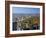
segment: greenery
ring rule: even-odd
[[[38,24],[40,23],[40,17],[29,17],[30,18],[25,18],[25,20],[21,21],[20,20],[21,26],[22,28],[26,28],[26,23],[30,28],[31,25],[35,23],[35,18],[37,18]]]

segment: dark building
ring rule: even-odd
[[[13,22],[13,31],[17,30],[17,22]]]

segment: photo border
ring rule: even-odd
[[[40,3],[30,2],[26,2],[14,1],[5,1],[5,37],[12,37],[25,36],[29,36],[40,35],[44,35],[45,33],[45,7],[44,3]],[[37,5],[35,6],[39,5],[37,6],[43,6],[43,13],[42,11],[43,14],[42,18],[43,16],[43,21],[42,25],[43,23],[42,33],[30,33],[18,34],[10,34],[10,4],[15,4],[28,5]]]
[[[42,6],[38,6],[34,5],[35,6],[31,5],[26,5],[14,4],[10,4],[10,34],[17,34],[28,33],[35,33],[42,32],[42,23],[43,19],[42,21],[42,14],[43,16],[42,11]],[[21,7],[32,8],[40,8],[40,30],[31,30],[19,31],[12,31],[12,7]]]

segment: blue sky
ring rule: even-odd
[[[40,12],[40,8],[32,8],[20,7],[13,7],[12,9],[12,13],[15,14],[39,14]]]

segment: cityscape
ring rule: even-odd
[[[13,30],[15,30],[19,31],[20,29],[20,31],[25,30],[37,30],[41,28],[39,28],[40,26],[40,18],[39,14],[35,15],[31,14],[33,15],[15,15],[14,13],[13,18]]]
[[[12,10],[12,26],[13,30],[12,28],[13,31],[17,31],[30,30],[39,30],[40,28],[40,8],[34,8],[22,7],[13,7]]]

